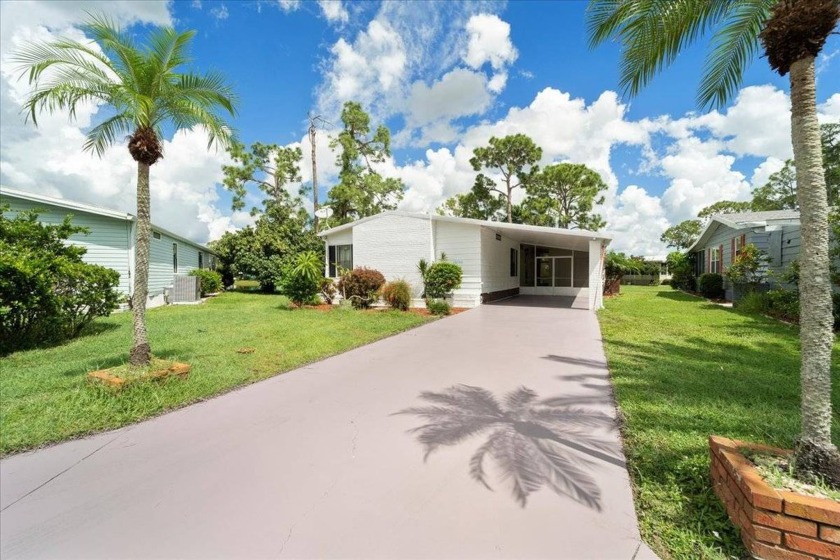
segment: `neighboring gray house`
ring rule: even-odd
[[[33,194],[0,186],[0,204],[9,204],[11,214],[36,208],[39,212],[39,220],[43,223],[57,224],[62,222],[67,214],[71,216],[73,225],[89,228],[89,234],[79,234],[71,236],[71,242],[87,249],[83,261],[114,269],[120,274],[119,291],[130,296],[133,290],[134,256],[136,217],[130,214],[61,199]],[[176,275],[184,275],[195,268],[215,268],[215,254],[208,248],[154,225],[150,249],[149,282],[149,306],[164,304],[163,289],[172,285]]]
[[[698,276],[707,272],[724,274],[742,248],[748,244],[752,244],[766,253],[769,258],[767,282],[775,285],[774,276],[778,276],[786,267],[799,258],[800,244],[800,228],[799,211],[793,210],[734,213],[712,216],[698,239],[687,251],[695,255],[695,271]],[[733,289],[728,280],[725,284],[726,290],[726,299],[731,300],[733,296]]]
[[[602,233],[535,226],[397,211],[387,211],[318,233],[326,245],[326,276],[336,278],[339,268],[368,267],[379,270],[389,281],[400,279],[407,280],[413,289],[414,306],[425,305],[420,297],[423,287],[417,268],[420,259],[432,262],[445,253],[448,260],[462,266],[463,276],[462,287],[454,292],[453,302],[456,307],[468,307],[518,295],[563,296],[575,298],[574,305],[591,309],[602,308],[604,254],[611,237]]]

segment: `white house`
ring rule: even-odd
[[[120,274],[119,291],[130,296],[133,290],[134,256],[136,217],[130,214],[66,200],[29,193],[0,186],[0,205],[9,205],[11,214],[36,208],[39,213],[39,219],[42,223],[59,224],[70,214],[73,225],[88,228],[89,234],[74,234],[69,241],[87,249],[83,261],[114,269]],[[213,268],[215,256],[211,249],[156,226],[152,225],[153,235],[151,239],[149,273],[149,306],[162,305],[164,288],[172,285],[176,275],[184,275],[195,268]]]
[[[318,233],[325,240],[327,276],[337,278],[337,268],[367,267],[377,269],[389,280],[404,279],[412,285],[416,305],[423,305],[419,299],[423,288],[417,265],[421,258],[431,263],[445,254],[447,260],[459,264],[463,270],[462,287],[454,293],[454,306],[468,307],[518,295],[573,296],[576,305],[596,309],[602,306],[604,253],[611,238],[605,234],[580,230],[572,230],[394,211],[387,211]]]

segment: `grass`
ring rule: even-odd
[[[606,308],[599,312],[606,352],[620,410],[624,416],[625,445],[643,539],[664,559],[736,559],[745,554],[738,535],[712,491],[709,480],[708,435],[713,434],[790,449],[797,434],[800,421],[798,328],[770,319],[724,308],[667,287],[622,287],[622,296],[606,300]],[[833,364],[833,406],[840,411],[840,353],[836,352]],[[840,442],[840,417],[835,415],[833,429],[836,444]]]
[[[198,306],[170,306],[149,311],[147,319],[152,348],[157,357],[191,363],[192,370],[187,380],[175,379],[134,384],[117,393],[91,385],[85,381],[86,372],[117,366],[126,361],[132,333],[130,312],[96,320],[84,336],[60,346],[15,353],[0,360],[0,452],[4,455],[102,430],[120,427],[164,412],[353,348],[421,324],[430,320],[417,314],[391,311],[288,309],[288,300],[282,296],[242,293],[226,293]],[[237,353],[241,348],[253,348],[253,353]]]

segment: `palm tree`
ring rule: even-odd
[[[145,324],[151,227],[149,177],[150,167],[163,157],[162,139],[164,125],[176,130],[201,126],[209,136],[209,147],[217,142],[226,147],[232,139],[232,131],[219,114],[220,108],[234,116],[234,95],[220,74],[212,72],[203,75],[176,71],[189,62],[187,49],[196,31],[179,32],[170,27],[157,28],[149,33],[143,45],[138,45],[131,35],[103,16],[91,16],[82,29],[97,45],[61,37],[51,42],[30,44],[14,54],[13,60],[21,64],[33,89],[23,107],[37,127],[38,112],[66,110],[73,119],[79,104],[92,103],[104,106],[113,114],[88,132],[84,150],[95,152],[100,158],[108,147],[122,141],[127,136],[129,153],[137,163],[137,232],[135,244],[136,266],[132,298],[133,324],[133,344],[130,354],[130,364],[143,365],[150,363],[151,351]]]
[[[802,229],[803,248],[800,262],[801,348],[802,426],[795,452],[796,470],[803,476],[821,475],[840,486],[840,454],[831,441],[831,354],[834,338],[828,248],[828,206],[817,116],[814,61],[840,18],[840,4],[835,0],[590,0],[588,28],[592,47],[614,38],[621,44],[621,85],[631,96],[636,94],[660,71],[672,63],[683,49],[707,33],[711,33],[711,50],[706,61],[697,98],[700,107],[722,106],[737,92],[748,64],[763,49],[772,69],[782,75],[790,74],[792,137]]]
[[[470,476],[490,490],[483,464],[487,456],[493,459],[505,478],[510,478],[514,499],[524,508],[529,494],[546,485],[559,494],[568,496],[590,507],[600,510],[600,489],[585,468],[595,464],[584,456],[622,465],[617,444],[592,435],[592,428],[614,428],[614,419],[599,412],[558,404],[549,399],[537,401],[537,394],[524,386],[507,394],[502,405],[487,389],[458,384],[440,392],[424,392],[418,397],[428,402],[430,406],[406,408],[396,414],[415,414],[428,422],[412,430],[425,450],[424,460],[441,446],[454,445],[470,437],[490,431],[485,441],[476,451],[470,460]]]

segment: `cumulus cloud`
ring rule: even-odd
[[[290,12],[298,10],[301,6],[301,0],[277,0],[280,8],[285,12]]]
[[[170,24],[171,20],[166,2],[116,2],[104,4],[96,2],[36,2],[27,4],[23,10],[18,3],[0,3],[0,17],[4,57],[0,63],[0,181],[4,186],[94,204],[132,213],[136,210],[136,165],[123,145],[117,145],[107,150],[101,158],[82,151],[86,129],[100,118],[99,107],[93,104],[80,104],[73,122],[63,113],[39,115],[37,128],[25,122],[19,110],[30,88],[26,82],[18,79],[19,71],[8,61],[8,53],[24,41],[52,39],[60,35],[85,40],[83,33],[75,27],[85,15],[83,10],[106,9],[108,15],[124,25],[135,23]],[[206,242],[226,230],[246,224],[249,218],[220,207],[216,185],[221,179],[221,165],[227,161],[226,153],[207,150],[207,133],[201,129],[182,130],[164,141],[164,159],[151,168],[152,216],[155,224],[200,242]]]
[[[343,24],[349,22],[349,13],[341,0],[318,0],[319,5],[325,18],[331,23]]]

